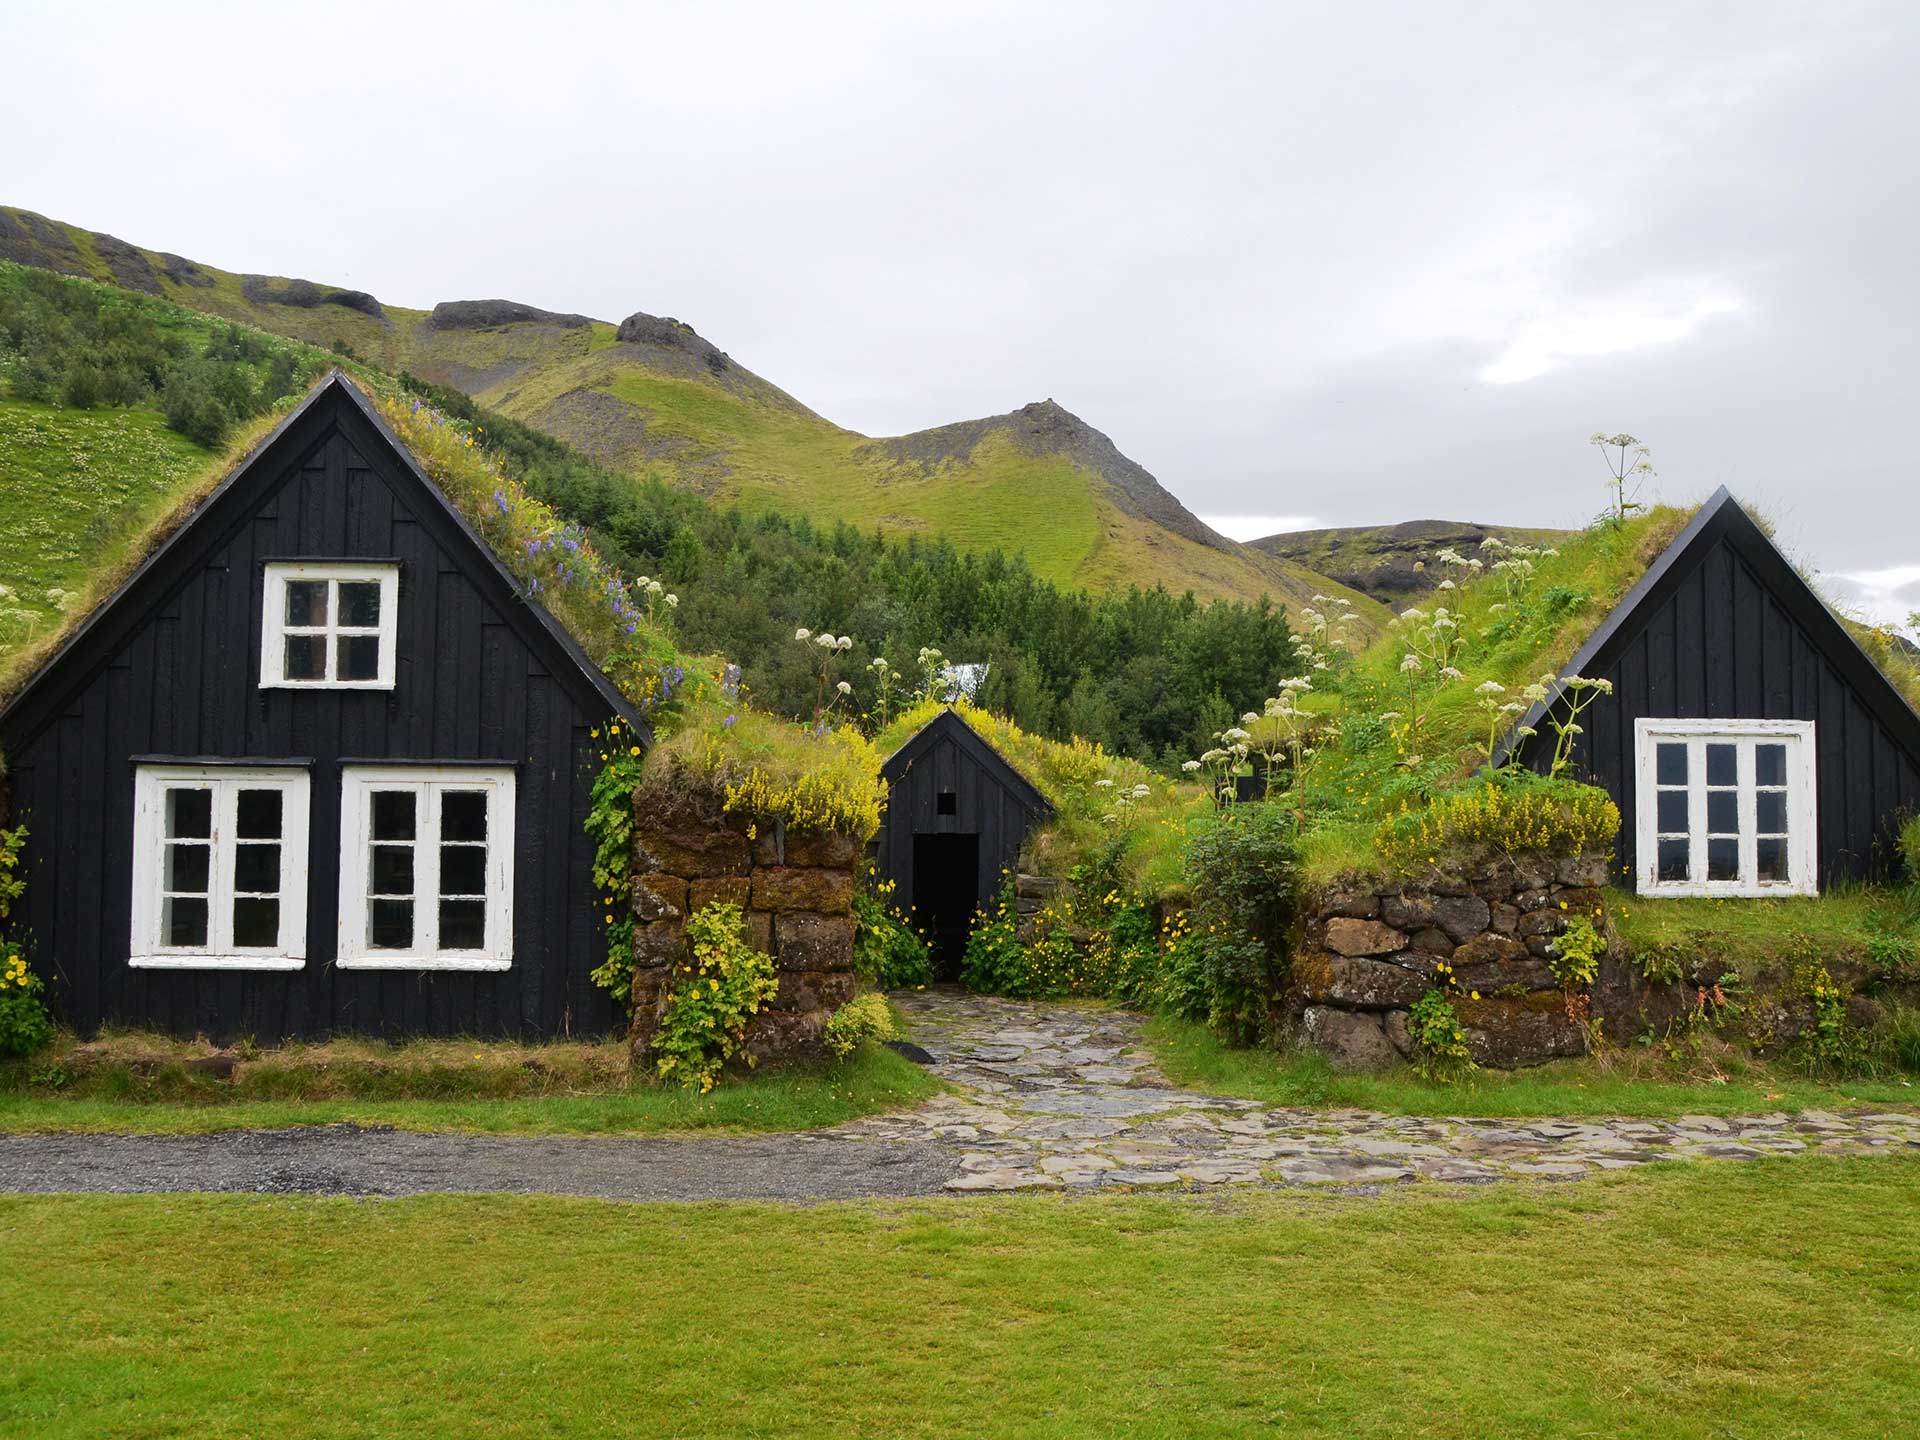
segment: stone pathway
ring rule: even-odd
[[[1157,1071],[1141,1040],[1141,1018],[1105,1008],[1012,1002],[942,990],[897,997],[936,1072],[957,1088],[915,1110],[811,1132],[732,1137],[639,1138],[405,1132],[341,1125],[175,1136],[52,1133],[0,1135],[0,1193],[223,1191],[383,1196],[457,1192],[585,1195],[628,1200],[758,1199],[801,1202],[954,1192],[1155,1187],[1190,1190],[1230,1184],[1315,1185],[1361,1194],[1407,1180],[1483,1183],[1515,1178],[1566,1180],[1665,1159],[1747,1159],[1779,1154],[1920,1152],[1920,1113],[1687,1116],[1674,1121],[1408,1118],[1350,1110],[1281,1109],[1176,1090]]]
[[[944,1183],[949,1191],[999,1191],[1061,1187],[1218,1185],[1236,1183],[1369,1186],[1422,1179],[1471,1183],[1513,1178],[1577,1179],[1595,1172],[1675,1159],[1742,1159],[1813,1152],[1920,1151],[1920,1113],[1683,1116],[1676,1120],[1532,1120],[1401,1117],[1356,1110],[1286,1109],[1180,1091],[1159,1074],[1142,1042],[1140,1017],[1109,1009],[1006,1001],[943,990],[894,997],[911,1021],[915,1040],[935,1056],[934,1072],[964,1089],[909,1114],[864,1121],[832,1133],[899,1142],[920,1133],[960,1148],[959,1172]]]

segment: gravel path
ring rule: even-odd
[[[485,1136],[332,1126],[180,1137],[47,1134],[0,1137],[0,1190],[35,1192],[225,1191],[395,1196],[439,1192],[555,1193],[635,1200],[756,1199],[794,1201],[1046,1188],[1198,1187],[1255,1183],[1363,1188],[1420,1180],[1483,1184],[1511,1178],[1571,1179],[1664,1159],[1741,1159],[1812,1152],[1920,1151],[1920,1113],[1687,1116],[1674,1121],[1408,1118],[1361,1111],[1291,1110],[1179,1091],[1167,1083],[1140,1042],[1140,1017],[1097,1007],[1055,1007],[930,990],[899,999],[938,1073],[958,1088],[913,1111],[802,1134],[674,1139]]]

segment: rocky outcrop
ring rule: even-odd
[[[516,323],[539,323],[569,329],[585,328],[593,322],[586,315],[553,312],[507,299],[480,299],[442,302],[435,305],[427,321],[428,327],[439,330],[461,330],[487,328]]]
[[[852,837],[833,833],[790,835],[777,822],[723,814],[711,796],[677,789],[660,795],[645,790],[636,795],[631,904],[636,925],[630,1039],[635,1065],[646,1064],[675,968],[689,959],[686,919],[711,903],[740,904],[749,945],[773,957],[779,973],[779,993],[751,1021],[744,1045],[756,1061],[817,1059],[825,1055],[821,1039],[830,1016],[854,994],[852,896],[862,845]]]
[[[384,312],[377,299],[367,292],[324,287],[303,279],[282,280],[262,275],[244,275],[241,284],[242,296],[251,303],[284,305],[296,308],[316,308],[322,305],[335,305],[362,313],[376,319],[384,319]]]
[[[616,340],[622,344],[644,346],[684,355],[715,375],[724,375],[733,364],[727,355],[702,337],[690,326],[676,319],[636,312],[622,321],[616,330]]]

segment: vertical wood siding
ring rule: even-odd
[[[963,737],[949,728],[963,724],[943,713],[889,762],[883,773],[888,785],[887,811],[877,843],[880,872],[899,886],[893,900],[904,910],[913,904],[913,840],[917,834],[975,834],[980,837],[976,895],[982,905],[1000,890],[1004,872],[1014,872],[1028,829],[1045,815],[1007,764],[968,730]],[[955,814],[938,814],[938,797],[943,790],[955,793]]]
[[[399,461],[335,427],[273,475],[252,512],[213,537],[179,582],[46,728],[9,756],[14,816],[29,826],[26,915],[64,1019],[87,1032],[106,1022],[264,1041],[342,1033],[531,1036],[605,1033],[616,1012],[588,975],[599,961],[591,845],[583,830],[593,752],[587,732],[607,715],[560,682],[471,572],[471,561],[401,501],[412,489],[389,479]],[[134,755],[312,761],[307,965],[297,972],[129,968]],[[340,853],[340,762],[344,757],[513,763],[517,770],[513,968],[496,973],[342,971],[333,966]],[[263,564],[287,557],[399,559],[398,667],[394,691],[258,690]]]
[[[1609,790],[1624,815],[1617,862],[1624,876],[1634,874],[1637,827],[1634,728],[1640,718],[1790,719],[1815,721],[1821,885],[1884,873],[1898,821],[1920,808],[1920,770],[1879,722],[1809,632],[1765,585],[1734,546],[1724,540],[1712,546],[1624,642],[1600,674],[1616,687],[1584,713],[1575,751],[1575,774]],[[1550,764],[1553,736],[1546,726],[1521,754],[1526,763],[1543,772]]]

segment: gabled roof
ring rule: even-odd
[[[200,560],[255,511],[264,487],[281,478],[287,461],[307,453],[337,426],[362,454],[389,453],[398,462],[389,473],[423,525],[451,553],[469,555],[471,576],[528,645],[546,656],[552,673],[588,704],[603,704],[634,726],[646,744],[652,735],[631,705],[564,627],[527,593],[464,516],[435,485],[362,391],[336,368],[320,380],[294,410],[260,441],[108,598],[95,608],[0,711],[0,736],[16,748],[32,740],[63,709],[73,695],[119,652],[145,616],[184,584]]]
[[[1807,632],[1827,660],[1914,761],[1920,765],[1920,716],[1836,615],[1724,485],[1705,502],[1565,666],[1544,700],[1535,703],[1495,750],[1490,765],[1502,765],[1529,737],[1515,738],[1520,729],[1537,729],[1564,693],[1564,682],[1572,677],[1603,675],[1639,634],[1645,623],[1715,545],[1725,542],[1751,567],[1762,584]]]
[[[882,779],[890,786],[901,778],[914,762],[942,740],[949,740],[984,768],[1030,812],[1051,815],[1054,808],[1031,782],[962,718],[953,708],[949,707],[937,714],[888,756],[881,766]]]

